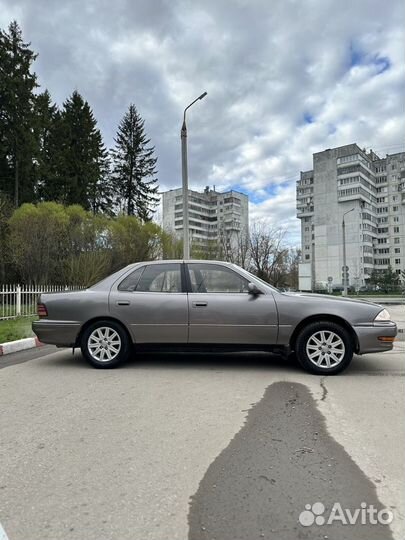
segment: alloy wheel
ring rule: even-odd
[[[115,359],[121,350],[121,339],[117,331],[109,327],[98,327],[89,336],[87,344],[88,350],[92,358],[99,362],[109,362]]]
[[[310,361],[317,366],[323,368],[332,368],[340,364],[344,358],[345,354],[345,346],[343,340],[337,333],[328,330],[316,331],[309,338],[306,345],[306,352]]]

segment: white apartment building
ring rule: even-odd
[[[297,184],[297,216],[301,221],[302,262],[300,266],[300,290],[311,290],[324,288],[329,284],[333,286],[343,286],[343,239],[342,220],[345,213],[346,243],[346,258],[348,269],[348,284],[357,287],[365,286],[373,270],[383,271],[390,265],[398,275],[405,269],[405,152],[388,155],[382,159],[374,151],[365,152],[356,143],[313,154],[313,170],[302,172]]]
[[[233,190],[221,193],[215,190],[215,185],[212,190],[207,186],[203,192],[188,190],[190,242],[204,244],[210,241],[221,241],[225,239],[229,242],[243,234],[248,234],[249,220],[248,196],[237,191]],[[183,225],[182,188],[162,192],[162,214],[163,229],[174,234],[180,238],[183,234]]]

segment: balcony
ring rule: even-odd
[[[314,211],[314,206],[308,205],[302,205],[298,206],[297,204],[297,217],[299,218],[301,217],[313,215]]]

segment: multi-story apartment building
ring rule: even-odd
[[[345,215],[346,247],[349,285],[359,287],[366,284],[373,270],[382,271],[390,266],[400,275],[405,266],[405,152],[394,154],[381,158],[373,151],[366,152],[354,144],[343,146],[313,154],[313,170],[302,172],[297,184],[297,216],[301,221],[302,262],[300,266],[300,290],[312,290],[332,286],[343,286],[343,233],[342,220]]]
[[[242,234],[247,234],[249,225],[248,196],[233,190],[221,193],[216,191],[214,186],[212,190],[207,186],[203,192],[188,190],[189,216],[189,225],[190,239],[192,243],[199,243],[203,245],[210,241],[225,241],[231,243]],[[180,238],[183,233],[182,187],[162,193],[162,214],[164,230],[174,233]]]

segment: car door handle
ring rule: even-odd
[[[194,301],[196,302],[192,302],[193,307],[206,307],[208,304],[208,302],[204,301]]]
[[[126,300],[121,300],[123,301],[118,301],[115,303],[119,306],[126,306],[130,305],[130,301]]]

